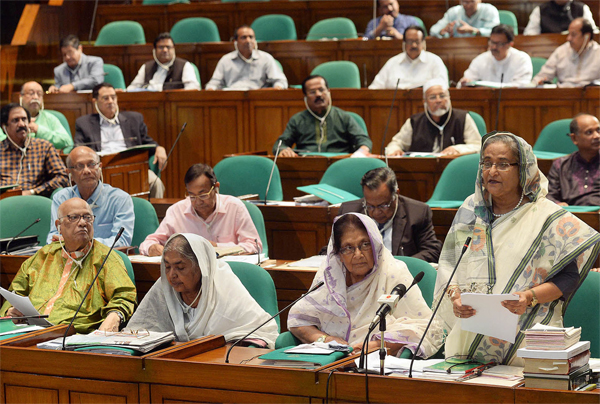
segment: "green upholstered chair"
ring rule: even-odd
[[[242,201],[245,205],[257,230],[263,247],[262,251],[265,255],[265,257],[268,257],[268,245],[266,233],[266,229],[263,215],[259,208],[256,205],[246,201]]]
[[[236,196],[248,194],[258,194],[261,200],[265,200],[265,194],[273,164],[273,161],[265,157],[248,155],[250,156],[237,156],[226,158],[217,163],[214,168],[214,172],[220,184],[220,192],[224,194]],[[277,166],[275,166],[269,190],[269,194],[266,199],[271,200],[279,201],[283,200],[283,194],[280,176]]]
[[[126,268],[128,276],[129,276],[135,286],[135,277],[132,264],[128,256],[124,253],[118,250],[113,249],[113,252],[118,254],[122,259]]]
[[[476,179],[479,161],[479,153],[459,157],[452,160],[444,170],[434,190],[432,197],[426,202],[430,207],[447,208],[458,208],[468,196],[474,193]]]
[[[517,19],[514,13],[510,11],[506,10],[499,10],[499,16],[500,22],[501,24],[505,24],[513,28],[514,35],[518,35],[518,24]]]
[[[324,19],[314,24],[309,30],[306,40],[337,39],[354,39],[358,37],[356,28],[352,20],[342,17],[338,17],[336,18]]]
[[[279,311],[278,307],[276,289],[273,281],[269,273],[264,269],[256,265],[243,262],[227,262],[232,270],[246,288],[250,294],[265,311],[270,315],[274,315]],[[275,319],[279,330],[280,324],[279,315]]]
[[[363,117],[356,113],[351,111],[345,111],[350,115],[351,115],[368,136],[368,132],[366,124],[363,118]]]
[[[417,21],[418,25],[422,27],[423,28],[425,32],[425,36],[429,35],[426,27],[422,19],[416,16],[411,16]]]
[[[267,15],[264,15],[257,18],[252,22],[251,27],[254,30],[257,42],[284,40],[297,40],[297,36],[296,27],[294,21],[290,16],[281,14],[271,14]]]
[[[358,67],[354,62],[346,61],[332,61],[323,63],[317,66],[312,70],[311,75],[319,75],[324,77],[327,81],[330,88],[354,88],[358,89],[361,87],[360,82],[360,73]]]
[[[199,70],[197,66],[194,63],[190,62],[194,70],[197,80],[199,84],[200,88],[202,88],[202,87]]]
[[[319,183],[333,186],[358,196],[359,198],[363,196],[363,192],[360,183],[362,178],[366,172],[376,168],[385,167],[385,163],[381,160],[373,158],[347,158],[338,161],[329,166],[323,175]]]
[[[542,57],[531,57],[531,60],[533,68],[533,76],[536,76],[540,71],[542,67],[547,61],[547,59]]]
[[[274,59],[276,64],[280,69],[283,73],[283,67],[280,62],[276,59]]]
[[[182,3],[185,4],[189,4],[191,0],[143,0],[141,5],[165,5]]]
[[[570,123],[573,119],[562,119],[560,120],[554,121],[545,126],[540,133],[533,147],[534,154],[539,158],[554,158],[575,152],[577,148],[573,143],[569,135],[570,133]]]
[[[113,45],[122,45],[145,44],[146,42],[144,31],[142,25],[135,21],[122,20],[124,21],[117,21],[111,22],[103,26],[100,31],[94,45],[96,46]]]
[[[51,208],[52,202],[49,198],[38,195],[18,195],[0,200],[0,238],[9,238],[14,237],[37,219],[40,218],[40,222],[35,224],[20,236],[36,235],[41,245],[45,245],[51,222]]]
[[[600,357],[600,314],[598,310],[600,306],[600,273],[596,272],[589,272],[587,276],[581,284],[579,288],[571,298],[564,317],[564,326],[582,327],[581,341],[591,341],[591,356],[594,358]]]
[[[424,272],[424,276],[418,285],[427,304],[431,307],[433,300],[433,296],[435,288],[437,273],[436,269],[432,265],[425,261],[417,258],[404,256],[393,256],[398,260],[403,261],[407,266],[412,276],[415,277],[418,273],[422,271]]]
[[[485,122],[482,116],[476,112],[470,111],[468,112],[472,119],[474,120],[477,127],[478,131],[482,137],[487,133],[487,127]]]
[[[183,19],[175,23],[171,29],[170,33],[174,43],[191,43],[214,42],[219,42],[221,41],[217,25],[214,21],[208,18],[200,17],[192,17]]]
[[[124,76],[122,70],[118,66],[110,64],[105,63],[103,67],[105,72],[104,81],[112,85],[116,89],[120,89],[125,90],[126,86]]]
[[[135,217],[133,234],[131,242],[132,246],[139,246],[145,239],[149,235],[153,233],[157,230],[159,223],[155,208],[153,206],[148,200],[137,197],[132,197]]]
[[[282,333],[277,337],[275,345],[275,349],[278,349],[291,346],[296,346],[301,344],[302,342],[298,339],[289,331],[286,331]]]
[[[72,136],[72,133],[70,128],[69,123],[65,115],[58,111],[54,110],[52,110],[44,109],[44,111],[49,113],[53,115],[57,118],[58,118],[62,126],[64,127],[68,134]]]

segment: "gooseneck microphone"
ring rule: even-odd
[[[168,154],[164,164],[163,169],[165,168],[168,161],[174,149],[177,144],[187,125],[187,122],[184,122],[180,131]],[[149,190],[151,190],[152,189],[159,178],[158,174],[153,182],[149,186]]]
[[[24,233],[26,231],[30,228],[37,223],[41,221],[41,218],[37,218],[36,220],[15,236],[8,242],[4,252],[5,254],[9,254],[10,250],[9,248],[11,243]]]
[[[229,356],[232,349],[239,343],[269,322],[286,310],[316,290],[323,286],[325,282],[321,281],[316,285],[303,294],[297,299],[287,306],[282,309],[243,337],[234,342],[228,349],[226,354],[225,363],[229,363]]]
[[[370,325],[376,324],[379,319],[383,316],[385,316],[391,312],[396,306],[400,298],[404,296],[407,290],[404,284],[399,284],[395,287],[394,287],[391,293],[387,295],[383,295],[378,299],[378,303],[381,303],[381,305],[377,311]]]
[[[65,344],[66,338],[71,327],[84,302],[91,290],[98,277],[102,270],[116,243],[120,238],[124,231],[124,227],[121,227],[114,240],[100,267],[87,290],[80,304],[75,313],[64,334],[62,344],[62,350],[65,351]]]
[[[410,363],[409,373],[408,377],[412,379],[412,372],[414,361],[417,355],[427,333],[445,295],[459,264],[467,249],[471,241],[471,237],[467,237],[458,260],[448,280],[437,304],[435,308],[424,332],[416,348]]]
[[[268,182],[264,199],[264,205],[266,205],[267,204],[268,194],[270,187],[274,170],[276,166],[276,163],[279,153],[282,142],[282,140],[280,140],[277,147],[276,152],[274,159],[272,169],[269,178]]]
[[[496,131],[498,130],[498,126],[500,109],[501,98],[503,85],[503,81],[504,73],[502,73],[501,76],[500,84],[499,95],[497,103],[497,112],[495,126],[494,130]]]
[[[381,149],[383,155],[387,156],[387,154],[385,151],[385,143],[390,121],[397,92],[399,86],[400,78],[398,78],[396,84],[392,102],[390,106],[390,110],[389,112],[387,121],[382,140]]]

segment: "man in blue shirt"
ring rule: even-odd
[[[83,199],[89,204],[95,217],[94,226],[94,238],[104,244],[110,246],[114,241],[116,235],[121,227],[125,229],[121,238],[117,241],[116,247],[130,246],[132,240],[135,218],[133,208],[133,202],[131,196],[120,189],[111,186],[102,182],[101,162],[95,151],[85,146],[81,146],[73,149],[67,158],[67,166],[70,184],[75,183],[70,187],[62,189],[53,195],[51,228],[47,238],[47,244],[58,239],[58,233],[54,223],[58,217],[58,207],[65,201],[71,198],[76,197]]]
[[[492,28],[500,24],[499,13],[496,7],[491,4],[481,3],[481,0],[461,0],[459,5],[450,8],[444,15],[430,30],[430,35],[437,37],[455,37],[490,36]]]
[[[398,0],[379,0],[377,1],[379,17],[370,21],[367,26],[365,36],[371,39],[378,37],[390,37],[388,38],[403,40],[403,33],[408,26],[419,25],[418,21],[412,16],[404,15],[399,13],[399,7]]]

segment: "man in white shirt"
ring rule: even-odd
[[[154,41],[153,60],[144,63],[140,68],[137,75],[130,85],[127,87],[127,91],[134,91],[141,88],[147,89],[151,91],[158,91],[175,89],[200,90],[200,85],[197,79],[194,68],[190,62],[176,56],[174,43],[169,33],[165,32],[158,35]]]
[[[488,51],[477,56],[471,63],[460,82],[463,85],[476,81],[486,81],[507,84],[517,86],[521,86],[529,84],[531,80],[533,70],[530,56],[526,53],[513,48],[514,42],[514,32],[512,28],[504,24],[500,24],[492,29],[491,35],[488,41]]]
[[[524,35],[537,35],[545,33],[561,33],[568,30],[568,26],[573,19],[581,17],[589,21],[593,28],[597,29],[589,6],[580,1],[566,0],[552,0],[534,8],[530,15],[528,24],[524,31]]]
[[[492,28],[500,23],[498,10],[491,4],[481,3],[481,0],[461,0],[461,4],[450,8],[444,15],[430,30],[430,35],[437,37],[459,37],[482,36],[489,36]]]
[[[423,86],[424,112],[415,114],[408,119],[386,148],[386,155],[391,156],[400,156],[407,152],[429,152],[445,154],[463,154],[479,152],[481,144],[481,138],[474,121],[466,110],[452,109],[449,93],[447,80],[434,79],[429,81]]]
[[[538,85],[544,82],[551,81],[556,77],[558,80],[558,87],[581,87],[600,79],[600,46],[597,42],[593,40],[593,28],[589,21],[583,18],[577,18],[570,23],[567,39],[567,43],[560,46],[555,50],[536,76],[533,79],[533,83]]]
[[[425,33],[422,27],[418,26],[410,26],[404,31],[403,52],[389,59],[377,75],[368,89],[395,89],[397,84],[400,89],[416,88],[421,86],[430,79],[439,78],[448,82],[448,71],[441,58],[434,54],[426,51]]]

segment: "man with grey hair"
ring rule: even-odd
[[[338,213],[341,215],[347,213],[354,212],[366,214],[376,222],[381,233],[385,247],[397,256],[410,256],[430,262],[438,262],[442,244],[436,237],[432,221],[432,211],[427,204],[400,195],[395,174],[388,166],[368,171],[361,180],[364,198],[342,204]]]
[[[60,49],[64,63],[54,68],[55,84],[49,88],[49,93],[67,93],[75,91],[87,90],[91,90],[98,84],[104,82],[104,63],[101,57],[84,55],[82,47],[77,36],[73,35],[69,35],[60,41]]]
[[[467,111],[452,108],[447,81],[438,79],[432,79],[423,85],[424,103],[425,111],[411,116],[405,123],[386,148],[386,155],[391,156],[400,156],[407,152],[428,152],[446,154],[464,154],[478,152],[481,146],[481,137],[474,121]]]

